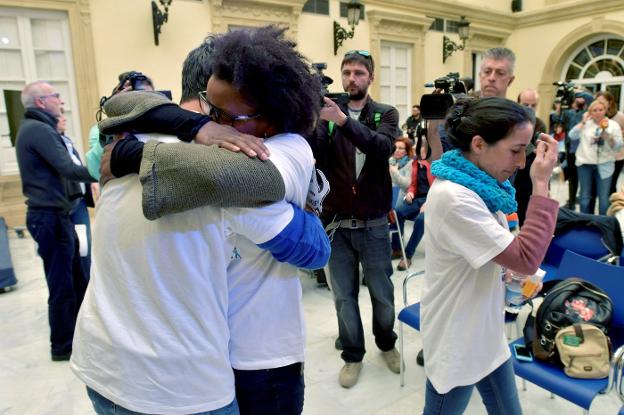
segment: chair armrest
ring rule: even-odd
[[[403,285],[403,298],[404,306],[406,307],[409,305],[407,301],[407,285],[408,281],[415,277],[423,275],[425,271],[423,270],[422,270],[417,272],[413,272],[409,274],[404,278]]]
[[[624,368],[624,346],[620,346],[615,352],[612,357],[610,364],[609,376],[608,385],[606,389],[605,393],[611,390],[611,388],[615,387],[618,394],[624,403],[624,397],[622,389],[622,382],[623,380],[622,371]]]
[[[616,390],[616,393],[624,404],[624,346],[620,346],[616,351],[613,356],[611,364],[611,370],[614,370],[613,381],[614,386]],[[610,375],[610,382],[611,380],[611,373]]]

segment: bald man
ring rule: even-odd
[[[525,218],[529,199],[532,192],[532,182],[529,174],[531,165],[535,158],[535,152],[534,154],[535,144],[534,140],[541,132],[546,133],[546,125],[540,118],[536,117],[533,137],[530,144],[526,147],[526,163],[524,169],[518,170],[513,180],[513,184],[516,191],[516,200],[518,204],[518,212],[519,225],[522,226]],[[529,108],[535,112],[539,103],[539,95],[535,89],[526,89],[518,94],[517,102],[522,105]]]
[[[62,137],[57,130],[58,119],[63,112],[64,101],[52,84],[38,80],[25,86],[21,94],[21,101],[26,111],[16,139],[16,151],[23,191],[27,205],[26,224],[30,234],[37,243],[39,256],[43,259],[46,280],[49,292],[48,305],[48,314],[50,329],[51,357],[52,361],[65,361],[70,359],[76,317],[82,301],[87,284],[87,274],[83,274],[80,261],[78,240],[70,215],[78,205],[83,195],[80,182],[94,182],[86,167],[75,164],[69,154]]]

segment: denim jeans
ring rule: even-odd
[[[395,210],[402,236],[403,235],[405,220],[414,220],[414,227],[412,233],[409,238],[408,242],[405,246],[405,253],[407,258],[411,258],[413,255],[424,234],[424,212],[420,214],[420,210],[426,201],[426,197],[421,197],[413,200],[411,204],[407,204],[404,200],[399,202]],[[392,237],[392,250],[400,250],[400,244],[398,234],[394,233]]]
[[[240,370],[234,369],[237,399],[241,415],[297,415],[302,413],[304,401],[304,385],[303,363],[296,363],[284,367],[256,370]]]
[[[420,210],[426,201],[426,197],[421,197],[413,200],[411,204],[408,204],[404,201],[399,201],[395,210],[397,215],[397,219],[401,232],[403,235],[404,225],[406,220],[414,220],[414,226],[413,231],[409,238],[408,242],[405,246],[406,257],[410,259],[413,255],[424,234],[424,214],[420,214]],[[392,246],[393,250],[400,250],[400,243],[398,238],[398,234],[394,233],[392,239]]]
[[[129,410],[122,407],[109,400],[92,389],[87,386],[87,393],[97,414],[100,415],[148,415],[145,414]],[[192,414],[195,415],[240,415],[236,399],[234,399],[231,403],[222,408],[211,411]]]
[[[347,362],[361,362],[365,353],[364,334],[358,302],[360,284],[359,273],[359,263],[361,262],[364,276],[372,302],[373,330],[376,345],[383,351],[391,350],[395,344],[397,337],[393,330],[395,316],[394,303],[394,288],[391,280],[392,268],[388,224],[379,226],[355,229],[337,228],[332,241],[332,250],[329,262],[331,284],[339,326],[339,337],[343,347],[342,359]]]
[[[598,172],[598,165],[586,164],[584,165],[578,166],[578,173],[580,188],[580,209],[582,213],[594,213],[590,208],[596,204],[592,203],[595,197],[592,194],[592,190],[595,185],[596,188],[596,194],[598,198],[600,215],[605,215],[609,205],[609,191],[611,183],[611,177],[601,179]]]
[[[73,225],[70,220],[69,215],[51,211],[29,210],[26,219],[26,223],[30,234],[37,243],[37,252],[43,261],[45,275],[49,293],[48,302],[48,316],[50,328],[51,354],[56,355],[64,355],[71,352],[73,337],[77,314],[83,299],[88,282],[83,274],[80,261],[77,237]]]
[[[515,382],[515,377],[511,360],[509,359],[491,373],[473,385],[455,387],[445,394],[439,394],[427,378],[426,384],[425,407],[422,415],[451,415],[460,414],[464,412],[470,400],[475,385],[481,396],[489,415],[521,415],[522,411]]]

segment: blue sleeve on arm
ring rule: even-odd
[[[312,213],[307,212],[292,204],[294,210],[294,214],[291,221],[280,233],[270,240],[258,245],[261,248],[270,251],[275,259],[281,262],[286,262],[298,267],[306,269],[318,269],[324,267],[329,260],[330,250],[330,242],[318,217]]]

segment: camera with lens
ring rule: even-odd
[[[344,104],[348,103],[349,95],[346,93],[332,93],[328,91],[328,86],[334,83],[333,79],[325,75],[323,71],[328,68],[326,63],[312,63],[312,66],[316,72],[316,75],[319,79],[321,83],[321,94],[326,97],[338,104]],[[321,102],[322,107],[325,102]]]
[[[460,78],[459,72],[451,72],[445,76],[435,79],[433,83],[427,83],[424,87],[432,87],[443,92],[430,94],[425,94],[421,97],[420,106],[421,114],[424,119],[444,119],[449,109],[458,99],[467,97],[468,92],[472,87],[472,80]]]
[[[561,108],[564,109],[570,108],[571,104],[575,101],[575,91],[574,89],[575,85],[571,82],[564,82],[560,81],[558,82],[553,82],[553,86],[557,86],[556,94],[556,98],[560,98],[561,104]]]
[[[151,87],[151,82],[149,78],[145,75],[140,72],[131,71],[122,79],[121,79],[117,89],[122,89],[125,83],[129,81],[132,90],[144,90],[148,87]]]

